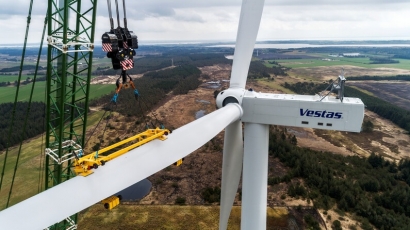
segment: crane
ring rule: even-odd
[[[49,0],[47,15],[48,35],[47,68],[46,135],[45,151],[53,149],[56,157],[52,158],[50,154],[46,154],[45,191],[76,176],[72,169],[73,159],[63,160],[74,151],[76,145],[84,146],[87,123],[89,96],[95,34],[96,11],[97,1],[93,0],[84,1],[76,0],[71,1],[65,0]],[[62,221],[50,226],[49,229],[76,229],[77,215],[73,213]]]

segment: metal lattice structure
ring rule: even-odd
[[[46,165],[45,186],[46,190],[75,176],[71,168],[73,162],[71,156],[78,150],[78,146],[84,147],[89,97],[93,55],[97,0],[49,0],[47,16],[48,27],[47,80],[47,112],[46,118],[47,122],[46,135]],[[76,229],[77,217],[73,215],[65,220],[50,227],[49,229]]]

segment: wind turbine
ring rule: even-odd
[[[231,209],[242,172],[242,206],[241,229],[266,229],[268,154],[268,130],[269,124],[359,132],[364,115],[364,105],[360,99],[344,97],[343,101],[335,97],[272,94],[257,93],[251,90],[245,90],[246,79],[263,9],[264,0],[243,0],[229,88],[218,95],[217,100],[218,110],[175,130],[165,141],[155,140],[133,150],[109,162],[87,177],[78,176],[43,192],[0,212],[0,229],[43,229],[120,191],[157,172],[201,147],[225,128],[223,159],[220,229],[226,229]],[[244,122],[244,131],[241,127]],[[24,221],[20,220],[24,215]]]

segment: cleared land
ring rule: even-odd
[[[80,214],[78,225],[79,229],[147,229],[166,229],[173,230],[177,229],[192,230],[197,230],[218,229],[219,223],[219,206],[196,206],[142,205],[121,205],[110,211],[104,209],[103,204],[96,204]],[[287,228],[288,224],[289,211],[285,208],[267,208],[267,229]],[[228,229],[232,230],[236,229],[240,229],[241,208],[237,206],[232,210],[228,225]]]
[[[361,81],[355,82],[357,81],[348,82],[348,85],[352,85],[370,92],[374,95],[382,99],[407,110],[410,111],[410,95],[409,91],[410,83],[408,82],[403,82],[393,81],[395,82],[387,81]]]
[[[222,133],[200,149],[187,157],[181,167],[169,167],[149,178],[153,183],[153,188],[148,196],[141,200],[140,204],[173,204],[177,196],[185,196],[187,203],[201,204],[200,192],[202,188],[220,183],[221,151]],[[138,212],[137,209],[144,210],[152,206],[144,205],[122,205],[110,212],[103,209],[101,205],[97,204],[80,214],[80,228],[89,229],[102,229],[102,225],[111,227],[106,229],[133,229],[137,225],[139,229],[164,229],[187,229],[187,226],[196,226],[192,229],[215,229],[212,224],[210,228],[205,225],[196,225],[203,220],[207,220],[207,216],[213,216],[214,223],[218,223],[218,209],[214,214],[208,213],[203,218],[201,211],[189,211],[192,206],[166,206],[184,209],[180,216],[170,209],[152,211],[153,214],[158,213],[159,217],[150,215],[143,211]],[[166,120],[168,127],[176,128],[195,119],[195,111],[204,110],[208,113],[215,110],[213,95],[214,89],[202,87],[185,95],[171,96],[155,111],[162,119]],[[315,133],[311,130],[297,130],[298,146],[311,147],[317,150],[328,151],[349,155],[358,154],[353,147],[357,145],[364,155],[371,150],[361,146],[357,143],[355,138],[344,138],[352,134],[346,133],[339,133],[332,135],[324,134],[323,136]],[[394,160],[408,156],[400,152],[409,153],[409,136],[405,134],[395,126],[387,121],[374,116],[376,129],[388,133],[375,136],[367,136],[377,148],[388,151]],[[269,186],[268,197],[268,205],[313,205],[307,201],[286,197],[287,186],[284,182],[276,186]],[[248,81],[248,86],[258,91],[278,93],[277,89],[272,89],[271,86],[280,86],[279,79],[283,82],[304,80],[298,76],[292,75],[288,77],[275,78],[275,81]],[[221,80],[222,85],[220,89],[228,86],[228,83],[222,81],[229,79],[230,65],[218,65],[201,68],[202,72],[210,77],[206,81]],[[280,165],[278,161],[273,159],[269,161],[269,166],[275,175],[284,175],[287,169]],[[121,137],[126,134],[126,130],[112,131],[112,133],[106,133],[105,137]],[[131,126],[132,121],[127,123],[125,118],[116,115],[115,124],[122,124],[126,127]],[[330,79],[334,79],[340,72],[340,66],[335,66]],[[33,172],[27,165],[31,162],[40,163],[27,160],[28,163],[18,169]],[[167,225],[174,216],[179,216],[171,227]],[[350,218],[345,216],[344,223],[355,223]],[[100,140],[96,138],[90,141],[90,146]],[[397,141],[397,148],[387,143]],[[339,218],[340,214],[335,213],[332,220]],[[352,146],[353,151],[346,150],[346,146]],[[324,71],[330,67],[316,67]],[[36,190],[36,184],[25,184],[25,186],[33,186]],[[239,206],[240,202],[239,195],[235,201]],[[331,220],[325,224],[330,228]],[[365,143],[369,139],[359,139]],[[209,101],[210,103],[199,102],[202,100]],[[128,222],[135,225],[128,227]],[[206,206],[213,208],[220,208],[216,206]],[[161,218],[163,212],[166,219]],[[98,133],[101,129],[93,136],[98,137]],[[6,197],[4,192],[0,197]],[[285,194],[286,199],[280,198]],[[296,129],[289,128],[291,132]],[[328,136],[333,138],[324,138]]]

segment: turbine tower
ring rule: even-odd
[[[103,199],[136,183],[157,172],[194,151],[206,143],[225,128],[223,157],[220,229],[226,229],[231,209],[242,172],[242,206],[241,229],[266,229],[268,154],[268,128],[270,124],[290,126],[359,132],[364,116],[364,105],[360,99],[345,97],[341,100],[330,95],[325,98],[312,96],[257,93],[250,89],[245,91],[246,80],[263,9],[264,0],[243,0],[229,88],[219,93],[216,103],[219,109],[175,130],[165,141],[155,140],[133,150],[111,161],[87,177],[78,176],[0,212],[0,229],[40,229],[51,225],[98,202]],[[20,216],[25,216],[25,221],[20,221]]]

